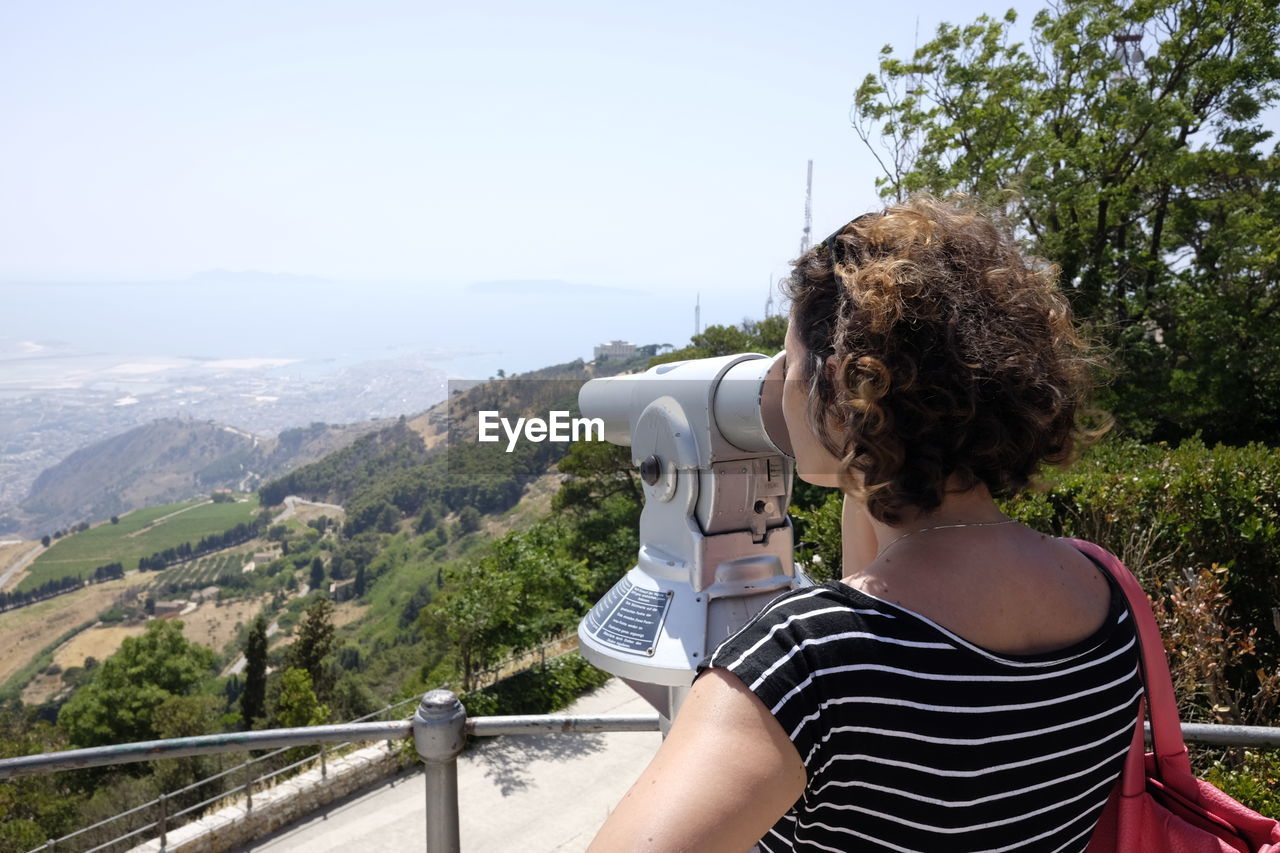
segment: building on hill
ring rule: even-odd
[[[176,618],[186,606],[187,602],[183,600],[168,600],[164,601],[156,601],[154,615],[158,619],[167,619]]]
[[[605,344],[599,344],[594,347],[594,358],[597,362],[603,359],[614,360],[626,360],[636,356],[637,346],[629,342],[619,340],[615,340]]]
[[[329,597],[335,604],[355,597],[354,578],[332,582],[329,587]]]

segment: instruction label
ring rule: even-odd
[[[600,643],[627,652],[651,656],[654,652],[657,637],[671,602],[671,593],[639,588],[625,578],[609,591],[590,611],[586,620],[589,633]]]

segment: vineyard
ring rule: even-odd
[[[196,590],[215,585],[225,585],[227,577],[237,580],[244,574],[244,567],[253,565],[253,550],[237,549],[229,551],[220,552],[178,565],[157,574],[147,588],[151,589],[162,587],[174,591]]]
[[[32,564],[29,576],[18,585],[20,590],[35,588],[48,581],[68,577],[86,578],[100,565],[119,561],[127,572],[138,568],[139,559],[185,543],[195,544],[204,536],[221,533],[238,525],[251,522],[260,505],[255,497],[246,501],[219,503],[198,501],[139,510],[120,517],[118,524],[104,523],[87,530],[61,538],[44,551]]]

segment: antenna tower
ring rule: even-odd
[[[812,216],[812,180],[813,162],[810,158],[807,165],[807,174],[804,216],[804,224],[800,246],[800,255],[808,251],[811,246]]]

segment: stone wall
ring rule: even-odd
[[[163,849],[158,838],[131,849],[131,853],[224,853],[274,832],[347,795],[363,789],[395,774],[402,768],[399,752],[401,741],[396,741],[392,750],[385,743],[360,749],[342,756],[330,757],[327,762],[327,773],[323,778],[319,766],[262,790],[253,791],[251,809],[242,796],[229,805],[196,821],[169,831]]]

